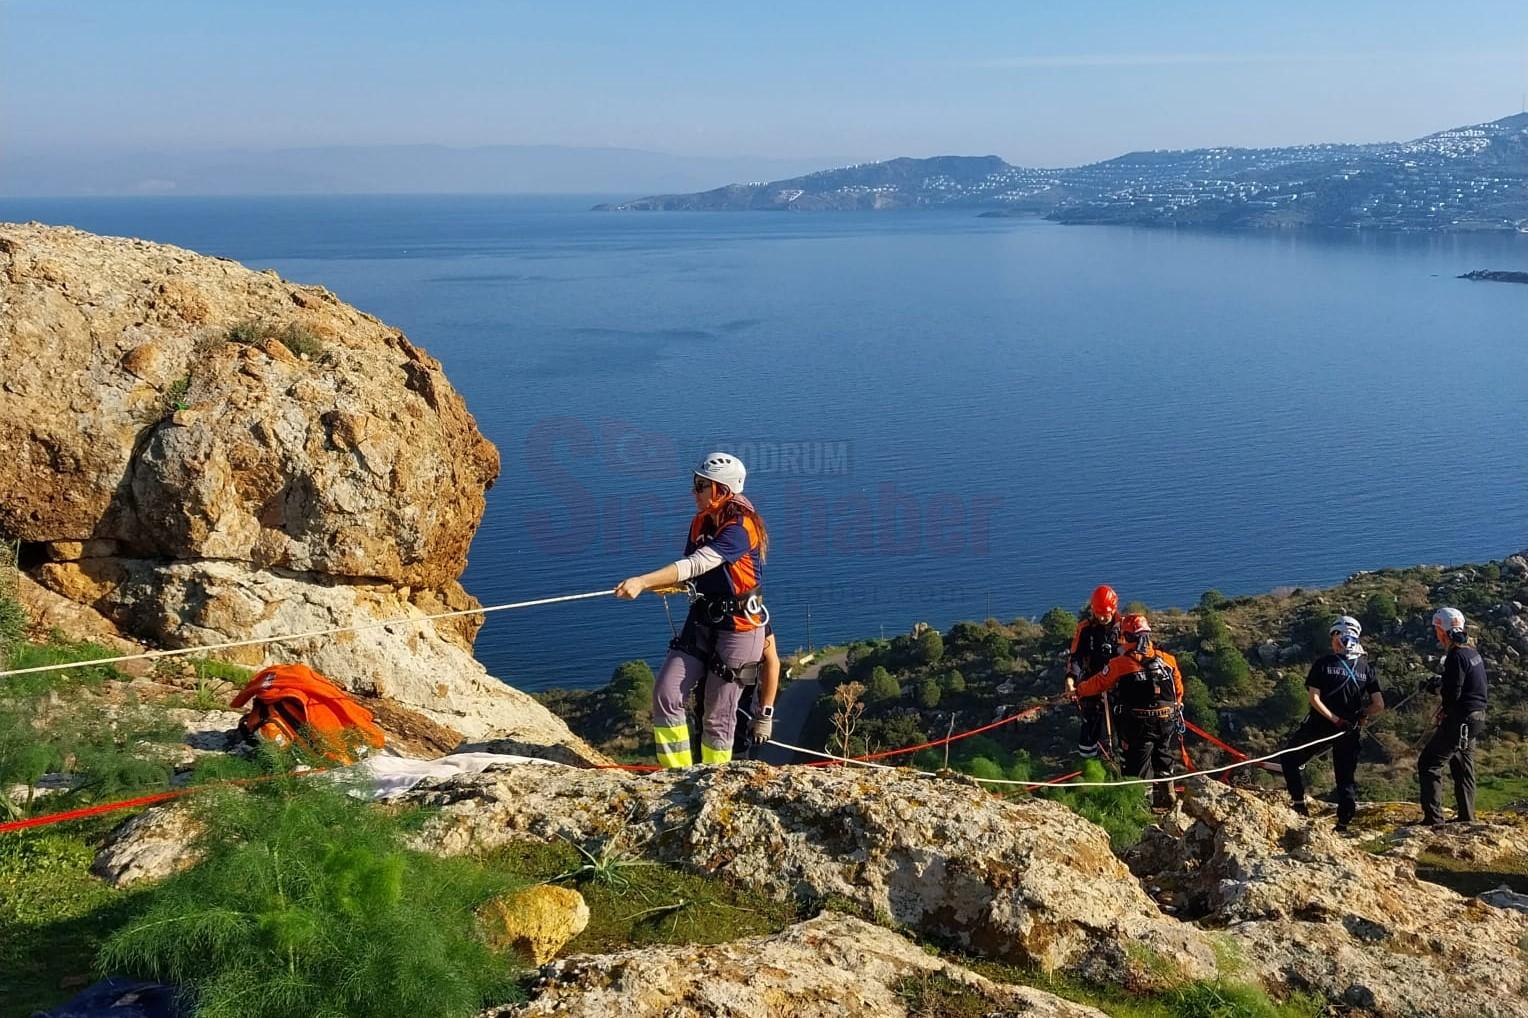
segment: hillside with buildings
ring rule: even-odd
[[[973,208],[991,216],[1040,215],[1068,224],[1182,225],[1232,228],[1305,227],[1429,231],[1528,231],[1528,112],[1494,121],[1447,130],[1408,142],[1363,145],[1319,144],[1260,149],[1222,148],[1137,152],[1082,167],[1047,169],[1014,166],[995,156],[904,158],[840,168],[767,183],[735,184],[695,194],[661,195],[597,207],[605,211],[825,211]]]

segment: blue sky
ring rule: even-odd
[[[1277,3],[1080,2],[806,3],[578,3],[219,0],[0,0],[0,142],[15,152],[80,153],[381,143],[538,144],[633,147],[692,155],[814,157],[840,162],[941,153],[997,154],[1028,166],[1072,164],[1137,148],[1398,139],[1519,111],[1528,87],[1528,3],[1286,2]]]

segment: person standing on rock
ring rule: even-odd
[[[1073,694],[1077,680],[1102,672],[1117,654],[1120,644],[1120,624],[1117,617],[1118,597],[1112,586],[1102,585],[1094,590],[1090,598],[1088,616],[1078,622],[1071,644],[1066,676],[1066,693]],[[1078,754],[1084,758],[1096,757],[1107,731],[1106,706],[1102,695],[1077,699],[1081,721],[1078,739]]]
[[[692,490],[697,511],[691,523],[682,558],[655,571],[623,580],[613,591],[618,598],[633,599],[650,589],[689,583],[694,595],[688,616],[655,680],[652,709],[657,759],[663,767],[688,767],[693,760],[684,702],[702,678],[706,678],[701,709],[701,751],[703,764],[726,763],[732,758],[738,704],[743,687],[759,681],[768,615],[762,599],[762,571],[768,548],[768,533],[760,514],[742,494],[746,476],[744,464],[728,453],[708,453],[693,472]],[[756,737],[768,738],[773,722],[773,698],[760,705],[751,724]]]
[[[1115,691],[1118,732],[1124,755],[1124,773],[1141,778],[1170,777],[1174,772],[1174,743],[1181,737],[1178,728],[1183,696],[1182,676],[1174,656],[1153,646],[1150,623],[1144,614],[1128,614],[1120,620],[1121,652],[1102,670],[1076,685],[1074,696],[1080,699]],[[1161,781],[1151,784],[1153,807],[1164,810],[1171,809],[1175,800],[1172,781]]]
[[[1479,650],[1469,644],[1465,617],[1457,608],[1443,607],[1436,611],[1432,619],[1435,636],[1440,646],[1446,649],[1441,677],[1433,677],[1425,687],[1429,692],[1441,692],[1442,702],[1436,716],[1438,727],[1417,760],[1423,823],[1429,826],[1444,824],[1442,804],[1442,770],[1447,763],[1454,785],[1457,821],[1474,821],[1475,779],[1473,749],[1484,723],[1487,700],[1487,673]]]
[[[1354,617],[1341,616],[1329,627],[1332,651],[1313,662],[1305,682],[1311,710],[1289,739],[1285,753],[1278,758],[1294,810],[1305,816],[1310,815],[1304,784],[1303,765],[1332,749],[1338,800],[1336,830],[1345,831],[1356,812],[1358,787],[1356,778],[1362,724],[1383,709],[1383,697],[1374,666],[1367,657],[1361,643],[1361,625]],[[1339,737],[1312,747],[1307,744],[1335,735]]]

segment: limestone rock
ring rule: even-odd
[[[200,860],[201,855],[196,846],[203,829],[194,811],[184,801],[148,810],[129,820],[113,831],[94,859],[91,871],[115,887],[125,887],[140,883],[161,880],[190,867]]]
[[[773,935],[718,945],[684,945],[635,949],[602,956],[578,956],[548,965],[530,1003],[498,1014],[525,1017],[558,1015],[562,1018],[878,1018],[909,1015],[905,989],[919,980],[939,979],[931,993],[952,986],[985,1001],[994,1015],[1022,1015],[1037,1018],[1102,1018],[1102,1012],[1031,988],[1002,985],[930,955],[894,932],[846,916],[827,913]]]
[[[587,927],[590,917],[589,909],[582,895],[570,888],[541,884],[490,901],[479,910],[479,922],[487,941],[498,950],[512,950],[538,967],[547,963],[571,940]]]
[[[435,361],[393,328],[340,302],[329,292],[173,247],[36,224],[0,226],[0,532],[37,547],[31,577],[58,596],[91,609],[122,635],[182,647],[475,607],[458,581],[500,461]],[[505,738],[583,760],[603,760],[534,700],[492,679],[470,656],[479,615],[229,655],[250,665],[300,658],[348,689],[389,697],[470,739]],[[299,358],[284,344],[283,335],[322,347]]]
[[[567,838],[595,852],[610,850],[635,853],[743,883],[778,900],[846,899],[905,928],[955,943],[982,955],[1149,989],[1215,973],[1211,944],[1198,930],[1164,916],[1111,851],[1105,833],[1060,805],[1042,800],[1003,801],[972,785],[894,772],[735,765],[635,776],[620,772],[522,766],[421,786],[404,799],[436,808],[415,842],[421,849],[454,855],[516,842]]]
[[[0,343],[0,376],[21,383],[0,395],[0,493],[0,528],[27,542],[111,538],[145,557],[245,559],[287,569],[437,587],[459,576],[499,460],[436,362],[388,326],[343,304],[327,292],[173,247],[33,224],[0,226],[0,297],[7,308]],[[274,357],[268,351],[226,341],[230,326],[249,321],[299,325],[322,340],[321,365]],[[202,413],[193,427],[165,428],[165,388],[184,381],[183,400]]]
[[[1314,990],[1336,1004],[1381,1016],[1528,1016],[1523,990],[1528,986],[1528,962],[1516,947],[1528,933],[1528,917],[1494,908],[1417,878],[1407,860],[1382,858],[1253,792],[1196,780],[1184,802],[1186,820],[1152,829],[1130,858],[1136,872],[1176,903],[1184,917],[1223,927],[1235,943],[1247,972],[1273,989]]]
[[[1415,861],[1423,855],[1437,856],[1469,864],[1473,867],[1483,869],[1503,861],[1528,859],[1528,827],[1504,823],[1477,822],[1473,823],[1450,823],[1439,827],[1409,826],[1397,828],[1389,837],[1384,853],[1388,857]]]

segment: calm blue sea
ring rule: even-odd
[[[1528,237],[1378,237],[1170,232],[980,219],[964,213],[832,215],[588,213],[595,198],[448,197],[0,200],[0,219],[34,219],[179,244],[319,284],[398,327],[440,359],[504,460],[464,583],[486,603],[598,589],[677,555],[690,511],[688,464],[711,446],[732,447],[755,467],[747,488],[774,530],[766,589],[783,645],[821,642],[991,615],[1007,618],[1078,604],[1099,581],[1152,605],[1188,605],[1210,586],[1231,594],[1333,582],[1360,568],[1493,558],[1528,546],[1528,287],[1455,280],[1469,268],[1528,269]],[[477,646],[493,673],[524,687],[600,684],[624,658],[660,659],[669,632],[659,601],[593,601],[490,617]]]

